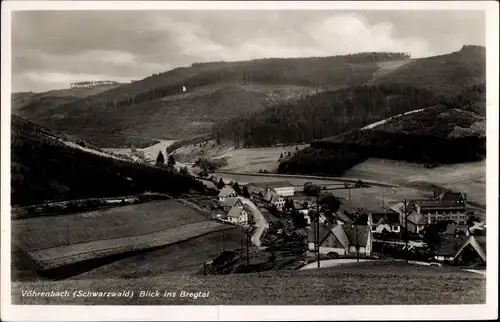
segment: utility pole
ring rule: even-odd
[[[405,228],[405,252],[406,262],[408,262],[408,234],[407,217],[407,202],[405,197],[404,202],[404,210]]]
[[[356,212],[354,216],[355,218],[355,223],[354,221],[355,226],[356,242],[356,253],[357,263],[359,263],[359,245],[358,230],[357,225],[358,227],[358,222],[359,214],[357,213]]]
[[[246,231],[246,265],[249,266],[249,238],[248,231]]]
[[[223,228],[222,233],[222,251],[224,251],[225,234],[225,230]]]
[[[318,189],[317,194],[317,201],[316,199],[317,207],[317,214],[316,227],[317,231],[316,235],[317,253],[317,267],[320,268],[320,239],[319,235],[320,227],[319,223],[320,219],[320,215],[319,200],[320,191]]]

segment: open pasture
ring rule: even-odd
[[[208,220],[204,215],[174,200],[165,200],[89,212],[59,216],[49,216],[16,220],[12,220],[12,241],[25,251],[30,251],[49,248],[78,243],[84,243],[106,239],[121,238],[142,235],[173,228],[183,225]]]
[[[397,184],[415,186],[424,183],[433,184],[454,190],[467,193],[467,199],[477,203],[486,205],[486,162],[484,161],[448,165],[444,165],[429,169],[420,164],[409,163],[407,162],[382,159],[370,159],[353,167],[345,173],[345,177],[350,177],[368,180],[382,180]]]

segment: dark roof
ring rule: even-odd
[[[391,212],[390,213],[380,214],[381,213],[371,214],[372,219],[372,223],[375,225],[386,224],[391,225],[400,224],[400,213]]]
[[[477,241],[479,245],[483,250],[486,254],[486,237],[484,236],[474,236],[475,240]]]
[[[225,187],[219,192],[218,196],[221,197],[227,197],[236,192],[235,191],[233,188],[229,187]]]
[[[342,227],[349,241],[351,246],[357,245],[356,244],[356,230],[358,234],[358,240],[359,246],[366,247],[366,246],[368,242],[368,237],[370,233],[370,229],[368,226],[362,225],[357,225],[357,228],[355,225],[347,224],[343,224]]]
[[[319,228],[319,236],[320,244],[321,244],[331,231],[330,227],[322,223],[320,223]],[[315,226],[311,226],[308,233],[308,237],[307,241],[310,242],[314,242],[316,241],[315,236]]]
[[[469,232],[468,231],[468,226],[466,225],[456,225],[452,223],[449,223],[446,228],[445,234],[451,234],[453,235],[457,233],[457,231],[461,231],[465,233]]]
[[[453,235],[449,235],[443,234],[445,235],[440,235],[440,243],[436,250],[436,255],[441,256],[455,256],[460,249],[471,237],[467,236],[459,235],[457,236]]]
[[[238,203],[242,203],[241,202],[237,197],[228,197],[223,201],[223,205],[227,207],[232,207]]]

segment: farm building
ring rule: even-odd
[[[484,236],[444,235],[440,235],[440,243],[435,252],[435,259],[442,262],[454,262],[459,264],[486,263],[486,239]]]
[[[218,197],[220,202],[224,202],[226,198],[232,198],[237,197],[237,193],[236,192],[233,188],[229,187],[225,187],[219,192]]]
[[[319,223],[319,250],[320,254],[352,255],[356,253],[358,244],[359,246],[359,254],[364,255],[370,255],[372,247],[372,235],[368,226],[358,225],[344,225],[336,224],[332,226],[323,223]],[[316,237],[314,227],[310,227],[307,241],[309,250],[314,251]]]

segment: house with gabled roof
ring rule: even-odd
[[[220,202],[224,202],[225,199],[229,198],[233,198],[238,196],[235,190],[231,187],[225,186],[227,187],[222,188],[218,195],[218,196]]]
[[[222,205],[225,211],[229,211],[230,210],[234,207],[238,207],[243,208],[243,205],[241,201],[238,197],[227,197],[222,203]]]
[[[264,201],[272,205],[277,209],[281,211],[283,208],[285,204],[285,200],[283,196],[280,195],[273,191],[267,191],[264,197]]]
[[[395,212],[389,212],[385,213],[374,213],[370,214],[370,220],[371,231],[374,233],[382,233],[384,230],[388,232],[399,233],[401,230],[401,221],[400,214]]]
[[[359,254],[364,255],[370,255],[372,247],[372,233],[368,226],[364,225],[337,224],[333,225],[328,225],[324,223],[319,223],[319,252],[322,254],[330,254],[334,253],[338,255],[351,255],[356,254],[357,244],[359,247]],[[315,247],[316,234],[314,225],[309,229],[308,240],[307,238],[309,250],[314,251]]]
[[[486,237],[482,236],[478,236],[450,235],[444,234],[440,236],[440,243],[435,252],[435,259],[444,262],[452,262],[464,264],[469,264],[472,262],[477,262],[482,263],[486,262]]]
[[[239,207],[240,206],[236,206],[231,208],[226,217],[226,220],[231,223],[236,224],[247,224],[250,210],[247,206]]]
[[[423,215],[416,212],[411,212],[407,217],[407,221],[403,223],[403,225],[407,225],[408,231],[416,234],[420,234],[425,228],[427,224],[427,220],[426,219]]]

